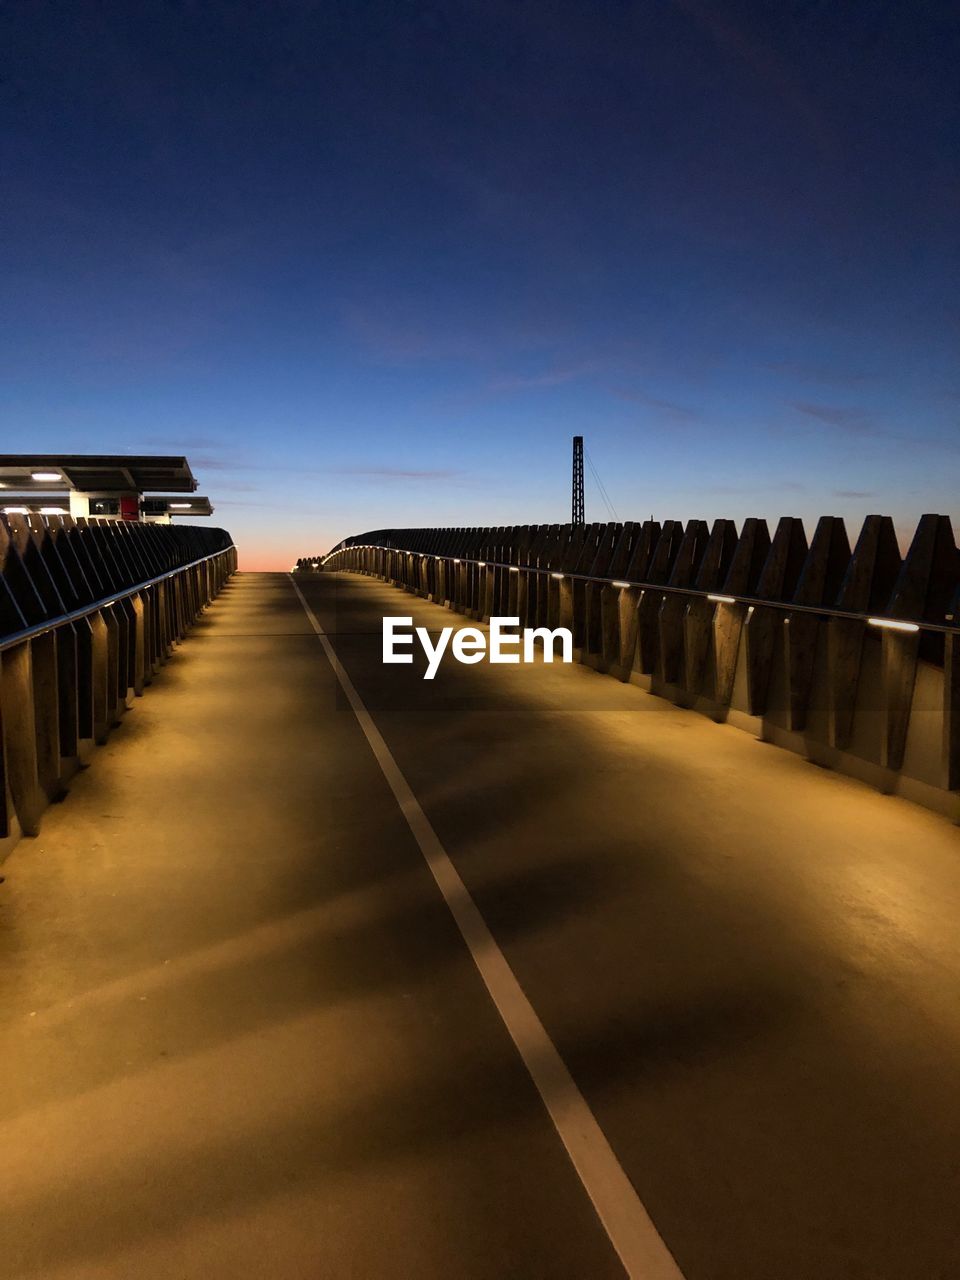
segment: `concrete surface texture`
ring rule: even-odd
[[[0,894],[0,1195],[4,1276],[76,1280],[106,1277],[565,1278],[591,1280],[624,1273],[285,575],[235,577],[65,798],[6,862]],[[444,665],[431,683],[418,668],[381,665],[381,616],[405,613],[432,630],[456,621],[447,611],[367,579],[326,574],[303,583],[305,594],[433,826],[687,1280],[942,1280],[960,1275],[960,940],[960,832],[946,820],[580,667]]]

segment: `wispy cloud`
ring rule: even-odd
[[[676,421],[693,421],[699,419],[700,415],[696,410],[671,401],[652,396],[640,390],[622,387],[614,387],[610,389],[613,394],[622,399],[656,410]]]
[[[196,455],[188,452],[187,456],[193,470],[203,470],[229,472],[245,470],[260,470],[265,468],[256,467],[255,464],[244,461],[237,457],[209,454],[202,454]]]
[[[764,362],[762,367],[772,372],[801,381],[812,382],[837,387],[859,387],[879,381],[876,377],[861,373],[826,368],[822,366],[790,361]]]
[[[200,435],[151,435],[144,438],[144,444],[152,448],[176,450],[218,449],[224,444],[223,440],[212,437]]]
[[[461,476],[463,472],[453,469],[405,469],[382,466],[367,467],[362,465],[352,467],[337,467],[329,469],[331,473],[354,476],[363,478],[409,480],[426,480],[446,479]]]
[[[704,493],[732,496],[748,494],[781,492],[792,493],[807,492],[807,487],[799,482],[790,480],[772,480],[768,482],[758,481],[754,483],[736,484],[706,484],[697,486],[697,490]]]
[[[862,408],[842,407],[802,401],[793,403],[793,408],[802,414],[825,426],[838,430],[858,439],[863,438],[914,448],[930,449],[942,453],[955,454],[960,448],[960,440],[955,433],[948,438],[891,430],[878,424],[873,416]],[[784,431],[789,432],[792,428],[785,426]]]
[[[677,7],[708,30],[721,50],[747,66],[758,80],[765,85],[779,108],[788,108],[803,125],[807,136],[825,158],[833,160],[838,157],[838,147],[834,129],[814,98],[809,93],[803,81],[777,53],[772,45],[763,41],[703,0],[673,0]]]
[[[490,335],[447,324],[441,318],[424,316],[419,304],[408,300],[385,301],[375,304],[350,304],[343,310],[341,323],[346,336],[359,345],[375,360],[390,365],[403,365],[449,360],[475,362],[488,359],[492,352]]]
[[[797,400],[793,405],[796,410],[803,414],[827,425],[839,428],[859,434],[883,434],[874,425],[868,413],[861,408],[843,407]]]
[[[277,502],[267,502],[255,500],[244,500],[217,498],[215,506],[220,507],[226,506],[243,508],[254,507],[265,507],[277,510]],[[288,509],[284,504],[284,512]]]
[[[549,389],[569,384],[581,378],[588,378],[611,368],[612,360],[607,357],[574,359],[572,357],[564,361],[559,360],[542,370],[529,373],[497,373],[489,375],[485,381],[471,388],[437,397],[430,402],[431,411],[443,413],[462,413],[484,405],[497,398],[514,393]]]
[[[547,388],[565,384],[596,373],[602,367],[599,361],[587,361],[570,365],[557,367],[533,375],[508,375],[496,378],[489,384],[488,389],[492,392],[506,392],[516,390]]]
[[[878,496],[875,492],[871,491],[841,490],[833,490],[833,496],[844,499],[852,499],[850,500],[873,498]]]

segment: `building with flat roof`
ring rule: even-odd
[[[196,495],[197,482],[185,457],[142,455],[96,455],[0,454],[0,511],[47,514],[70,514],[76,518],[89,517],[168,523],[174,517],[209,517],[213,511],[209,498]]]

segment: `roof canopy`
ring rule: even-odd
[[[74,489],[84,492],[151,492],[192,493],[198,487],[186,457],[165,456],[0,454],[0,496],[3,489],[15,489],[21,491],[46,491]]]
[[[186,499],[178,499],[177,495],[160,497],[151,495],[143,500],[141,504],[141,510],[146,515],[155,515],[167,513],[176,516],[196,515],[209,516],[214,512],[209,497],[197,495]]]
[[[0,512],[10,513],[22,510],[44,514],[70,513],[70,502],[67,492],[48,493],[39,491],[42,486],[31,491],[0,489]],[[212,516],[213,507],[208,497],[196,495],[182,500],[175,495],[161,497],[150,496],[141,500],[140,509],[144,516],[155,516],[169,514],[173,516]]]

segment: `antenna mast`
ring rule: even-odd
[[[581,527],[585,522],[584,471],[584,445],[582,436],[574,436],[573,441],[572,491],[572,525]]]

